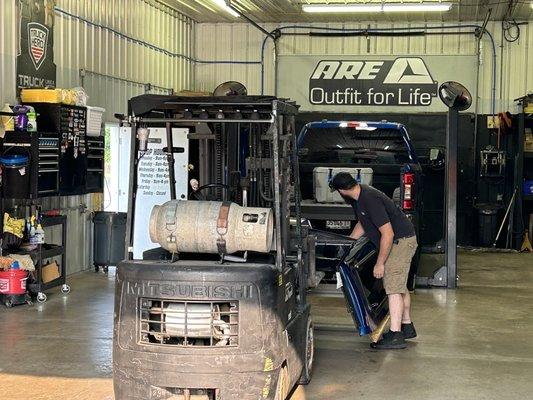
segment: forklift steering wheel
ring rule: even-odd
[[[229,186],[225,184],[215,183],[210,183],[199,187],[196,191],[192,192],[189,197],[190,200],[197,200],[201,201],[210,200],[200,192],[203,190],[215,188],[221,188],[227,190],[225,191],[229,191]]]

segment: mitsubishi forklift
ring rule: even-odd
[[[185,97],[144,95],[129,100],[129,115],[120,117],[123,126],[130,125],[132,131],[126,259],[118,265],[116,283],[113,368],[115,397],[120,400],[139,399],[147,400],[180,399],[186,400],[267,399],[284,400],[297,383],[309,383],[313,362],[313,326],[306,297],[308,276],[306,240],[298,212],[291,217],[289,203],[299,202],[298,169],[294,120],[298,108],[295,104],[272,97],[248,96],[214,97]],[[133,231],[135,214],[137,185],[137,167],[150,141],[147,127],[164,126],[167,130],[165,151],[167,158],[171,201],[153,209],[149,229],[155,248],[144,253],[142,260],[133,259]],[[173,146],[171,129],[175,127],[189,127],[188,140],[195,156],[191,168],[191,185],[187,199],[176,199],[173,154],[183,150]]]
[[[345,249],[339,270],[346,279],[345,290],[348,306],[361,335],[369,333],[385,315],[384,295],[369,273],[375,251],[367,240],[352,241],[315,232],[300,216],[300,192],[295,127],[296,105],[289,101],[267,96],[192,97],[144,95],[130,99],[128,115],[118,116],[122,125],[131,127],[129,190],[125,258],[117,267],[115,297],[113,358],[114,390],[116,400],[260,400],[286,400],[296,385],[310,382],[314,356],[313,326],[306,292],[319,281],[315,267],[315,248],[319,245],[340,245],[339,250]],[[155,247],[144,252],[141,259],[135,259],[133,249],[135,210],[144,204],[137,204],[138,168],[150,145],[150,127],[166,127],[166,142],[162,152],[167,162],[170,200],[153,208],[147,230]],[[177,200],[174,172],[174,155],[184,150],[173,145],[172,128],[188,128],[189,150],[189,193]]]

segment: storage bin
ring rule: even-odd
[[[2,169],[2,176],[3,196],[6,198],[21,199],[25,199],[29,197],[30,187],[30,179],[29,156],[17,154],[4,154],[0,159],[0,166]]]
[[[87,136],[101,136],[102,132],[102,126],[103,116],[105,112],[105,109],[100,107],[87,106]]]
[[[523,194],[529,196],[533,195],[533,180],[527,180],[523,182]]]
[[[476,207],[478,210],[478,245],[482,247],[491,247],[496,237],[498,228],[499,213],[501,206],[497,204],[480,204]]]
[[[346,172],[350,174],[362,184],[372,185],[373,171],[371,168],[353,168],[331,167],[317,167],[313,169],[313,183],[315,200],[320,203],[344,203],[343,199],[337,191],[331,192],[329,185],[330,180],[339,172]]]
[[[125,251],[126,223],[127,217],[127,213],[101,212],[96,212],[94,218],[94,262],[95,266],[103,266],[116,265],[124,259]]]
[[[23,270],[15,269],[10,269],[6,271],[0,271],[0,294],[7,295],[22,295],[26,293],[27,287],[28,272]]]
[[[53,103],[58,104],[63,101],[63,89],[21,89],[21,101],[24,103]]]

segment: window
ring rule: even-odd
[[[370,128],[362,130],[350,128],[314,128],[306,130],[299,146],[304,150],[300,158],[301,162],[322,163],[357,164],[403,164],[411,161],[408,148],[401,131],[397,129],[385,129],[377,128],[373,130]]]

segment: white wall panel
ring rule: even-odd
[[[15,98],[15,91],[16,59],[17,49],[16,26],[16,5],[15,0],[1,0],[0,11],[0,104],[2,109],[6,102],[13,102]]]
[[[396,37],[334,37],[284,36],[279,43],[279,55],[317,54],[361,56],[370,55],[410,54],[415,55],[471,55],[477,53],[477,40],[472,34],[462,35],[432,35]],[[515,43],[502,42],[500,22],[491,22],[487,28],[494,36],[497,53],[496,104],[496,111],[515,110],[514,99],[533,89],[533,25],[522,26],[520,39]],[[197,25],[196,32],[197,37],[196,46],[198,59],[223,58],[233,60],[259,60],[263,34],[248,24],[202,23]],[[199,90],[212,90],[220,83],[229,79],[241,81],[247,86],[250,94],[259,94],[261,89],[261,67],[257,65],[207,65],[197,64],[196,69],[197,78],[195,87]],[[480,72],[479,111],[483,113],[491,113],[492,51],[490,43],[486,37],[483,41]],[[269,39],[265,61],[265,94],[272,94],[274,90],[272,47]],[[355,24],[322,24],[314,26],[327,26],[331,28],[365,29],[370,26],[366,22]],[[399,28],[421,26],[420,24],[396,24],[380,25],[372,23],[369,28]],[[266,23],[265,28],[271,30],[278,26]],[[471,33],[473,28],[462,28],[457,30]],[[304,32],[307,30],[291,29],[284,32]]]

